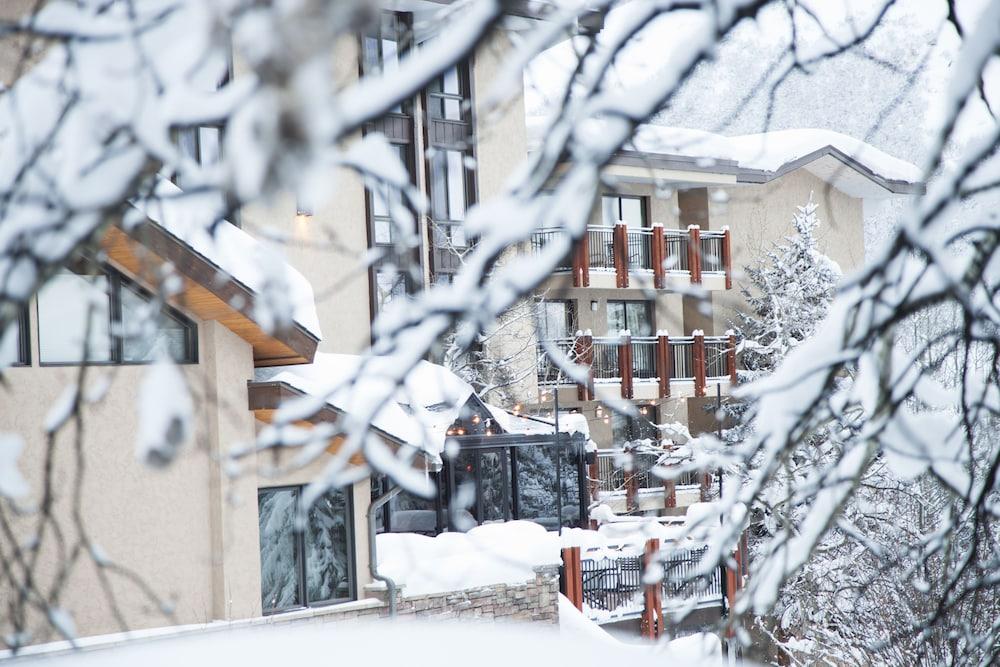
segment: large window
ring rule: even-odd
[[[607,307],[608,335],[614,335],[623,330],[628,330],[633,337],[653,336],[652,310],[650,302],[644,301],[609,301]]]
[[[639,229],[647,226],[645,202],[641,196],[605,195],[602,198],[602,220],[604,225],[612,226],[622,221],[630,228]]]
[[[407,210],[399,193],[379,182],[368,182],[367,189],[370,246],[381,251],[370,269],[371,300],[373,317],[391,301],[411,293],[421,275],[418,252],[411,249],[416,217],[412,210]],[[398,68],[401,55],[407,51],[412,33],[412,15],[405,12],[381,11],[371,24],[366,27],[361,36],[361,68],[365,76],[376,76],[393,72]],[[414,143],[415,129],[412,100],[406,100],[379,119],[366,124],[364,132],[381,132],[389,141],[413,181],[415,170]]]
[[[348,490],[333,490],[321,496],[307,511],[305,530],[296,530],[296,514],[298,510],[302,487],[283,487],[260,490],[258,494],[262,607],[265,614],[306,606],[316,606],[354,599],[353,532],[350,494]]]
[[[110,363],[132,364],[153,362],[162,353],[180,363],[193,363],[197,361],[197,330],[195,324],[173,309],[160,304],[147,292],[114,270],[102,267],[81,265],[55,274],[38,293],[38,333],[40,362],[48,364]]]
[[[28,314],[26,309],[20,309],[16,317],[4,331],[0,332],[0,369],[11,366],[30,365],[30,355],[28,329]]]
[[[448,281],[439,276],[455,273],[461,264],[460,258],[469,244],[462,225],[468,208],[474,203],[476,190],[473,153],[474,136],[472,120],[471,75],[467,61],[448,68],[427,87],[424,98],[427,111],[426,135],[429,148],[427,154],[428,179],[427,188],[431,206],[431,228],[432,266],[436,281]]]
[[[545,340],[554,340],[568,338],[572,338],[575,334],[577,328],[575,302],[568,300],[545,300],[538,303],[538,322],[539,338]]]
[[[612,412],[612,430],[614,446],[620,447],[627,443],[639,440],[659,440],[658,431],[655,426],[656,418],[656,408],[652,406],[641,406],[639,415],[634,417],[623,415],[617,412]]]

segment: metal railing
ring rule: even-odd
[[[619,363],[619,348],[622,342],[617,338],[593,338],[593,359],[592,372],[595,381],[611,381],[620,380],[622,375]]]
[[[592,342],[593,361],[592,372],[595,382],[621,382],[622,374],[619,362],[619,350],[622,340],[617,337],[593,337]],[[658,342],[656,337],[635,337],[630,339],[632,358],[632,381],[650,381],[659,379],[659,370],[656,363]],[[670,380],[695,380],[694,337],[669,337]],[[725,378],[730,376],[729,361],[729,337],[706,337],[704,338],[705,352],[705,378]],[[543,346],[539,343],[536,347],[537,355],[538,382],[542,384],[553,384],[558,378],[558,371],[548,358]],[[575,353],[575,340],[568,337],[551,341],[571,358]]]
[[[536,343],[537,377],[539,385],[551,385],[568,382],[564,374],[552,360],[545,347],[540,343]],[[551,345],[557,348],[566,356],[573,359],[575,339],[571,338],[562,338],[549,341]]]
[[[663,572],[662,584],[664,601],[684,601],[695,599],[700,602],[722,600],[722,585],[720,567],[714,567],[710,575],[696,575],[700,562],[708,550],[708,545],[692,549],[671,549],[668,544],[667,548],[661,549]]]
[[[589,269],[606,270],[615,270],[614,253],[614,227],[608,226],[589,226],[587,231],[589,252]]]
[[[645,452],[626,453],[621,449],[602,449],[597,452],[598,490],[603,493],[623,493],[629,481],[634,478],[636,489],[662,489],[664,481],[652,472],[659,458],[660,454]],[[700,485],[699,473],[695,471],[687,471],[674,481],[677,487]]]
[[[618,612],[641,611],[643,603],[639,594],[642,586],[642,557],[638,555],[622,555],[611,558],[607,557],[598,559],[581,559],[580,566],[584,604],[590,609],[606,612]]]
[[[652,231],[649,229],[629,229],[626,234],[627,242],[628,269],[632,271],[647,270],[652,270]]]
[[[555,239],[566,234],[565,230],[559,229],[546,228],[533,231],[531,239],[531,249],[533,253],[539,252],[549,243]],[[555,269],[557,271],[565,271],[572,270],[572,252],[567,252]]]
[[[631,339],[632,353],[633,380],[656,380],[658,376],[656,365],[656,355],[657,341],[656,337],[637,337]]]
[[[728,359],[729,343],[727,339],[719,340],[711,340],[705,339],[705,355],[706,377],[711,378],[727,377],[730,375],[728,365]]]
[[[724,232],[707,230],[701,232],[700,244],[701,260],[701,269],[703,273],[725,273],[723,250],[723,244]]]
[[[695,375],[693,348],[693,337],[687,337],[683,338],[670,338],[671,345],[670,350],[671,362],[670,375],[671,379],[694,379]]]
[[[686,272],[690,271],[689,262],[688,250],[689,244],[689,234],[685,231],[669,229],[664,229],[664,264],[666,272]]]
[[[580,572],[585,611],[599,617],[622,617],[643,612],[644,607],[643,592],[643,556],[630,549],[622,549],[619,553],[592,558],[581,557]],[[677,548],[669,543],[660,548],[659,555],[663,570],[661,584],[665,606],[675,606],[679,603],[694,600],[698,603],[713,602],[722,603],[722,589],[721,568],[715,567],[709,575],[697,575],[701,560],[709,550],[707,546],[692,548]]]

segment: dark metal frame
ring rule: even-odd
[[[124,361],[124,341],[123,336],[114,332],[115,323],[123,323],[121,289],[131,289],[147,301],[155,300],[155,295],[137,282],[108,264],[98,264],[94,267],[108,278],[110,349],[110,359],[106,361],[95,361],[91,360],[63,362],[43,361],[41,352],[40,299],[36,297],[36,319],[39,355],[39,366],[51,367],[82,366],[137,366],[151,364],[155,361]],[[174,362],[181,365],[199,364],[198,335],[198,326],[194,321],[169,304],[163,303],[160,310],[161,314],[181,324],[185,331],[185,342],[187,353],[184,358]]]
[[[300,609],[324,607],[356,600],[358,596],[357,585],[354,509],[353,493],[351,487],[339,488],[345,496],[348,529],[347,531],[348,581],[349,597],[313,602],[309,602],[307,598],[305,544],[305,530],[294,532],[298,581],[301,603],[296,605],[269,610],[262,610],[262,615],[271,615]],[[258,487],[258,507],[261,493],[284,491],[295,491],[297,509],[304,485],[283,485],[272,487]]]
[[[22,367],[31,366],[30,321],[29,308],[25,305],[18,309],[17,320],[13,323],[17,328],[17,359],[8,365],[11,367]]]

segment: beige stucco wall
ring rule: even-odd
[[[794,232],[793,214],[813,196],[820,222],[817,234],[820,250],[840,265],[845,274],[861,266],[864,260],[864,222],[861,199],[853,198],[834,188],[805,169],[799,169],[766,184],[725,188],[726,197],[716,195],[709,198],[711,229],[729,225],[732,237],[732,264],[734,271],[733,290],[713,293],[713,325],[716,333],[723,333],[735,318],[735,310],[744,304],[739,288],[743,283],[742,268],[752,264],[765,255],[772,246]]]
[[[292,193],[276,196],[268,201],[246,206],[241,215],[244,229],[259,238],[261,229],[276,232],[285,238],[281,246],[287,260],[312,283],[322,335],[319,351],[355,354],[367,349],[371,334],[368,271],[363,262],[368,246],[364,184],[354,172],[342,168],[336,170],[321,203],[315,206],[311,217],[296,217],[297,199]],[[347,86],[358,79],[357,41],[345,38],[336,48],[334,54],[335,77]],[[240,65],[237,61],[235,76],[239,77]],[[361,138],[357,135],[348,144]]]
[[[136,460],[135,443],[139,426],[136,396],[147,366],[94,367],[87,370],[87,387],[105,378],[111,382],[103,398],[85,409],[81,441],[85,472],[82,478],[82,519],[88,536],[110,560],[134,572],[165,601],[173,605],[175,622],[190,623],[249,617],[260,614],[259,559],[257,541],[256,480],[248,476],[232,482],[219,472],[218,455],[232,445],[253,437],[253,421],[247,407],[246,380],[252,376],[252,352],[249,345],[216,323],[197,321],[199,337],[199,363],[182,367],[197,408],[194,436],[173,464],[161,470],[152,470]],[[42,428],[46,415],[65,387],[77,381],[79,367],[39,367],[35,307],[31,308],[32,367],[8,369],[8,385],[0,388],[0,432],[18,433],[26,442],[19,466],[31,485],[32,494],[20,502],[27,508],[39,502],[47,443]],[[120,630],[90,558],[82,557],[58,602],[72,614],[79,635],[87,635]],[[54,511],[68,541],[79,535],[71,519],[76,427],[71,423],[55,438]],[[170,620],[156,611],[137,586],[111,572],[111,590],[131,629],[167,625]],[[47,587],[64,561],[59,555],[50,529],[43,534],[41,557],[35,574]],[[37,531],[32,514],[14,523],[19,539],[26,540]],[[4,615],[2,632],[10,632],[9,616]],[[48,638],[43,631],[32,638],[35,642]],[[0,600],[12,593],[0,589]],[[36,617],[32,630],[40,630]]]

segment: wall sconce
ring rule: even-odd
[[[596,300],[591,300],[590,303],[590,307],[592,312],[597,312],[598,310],[598,301]]]
[[[298,200],[296,202],[296,221],[300,223],[307,222],[313,217],[313,210],[311,206]]]

